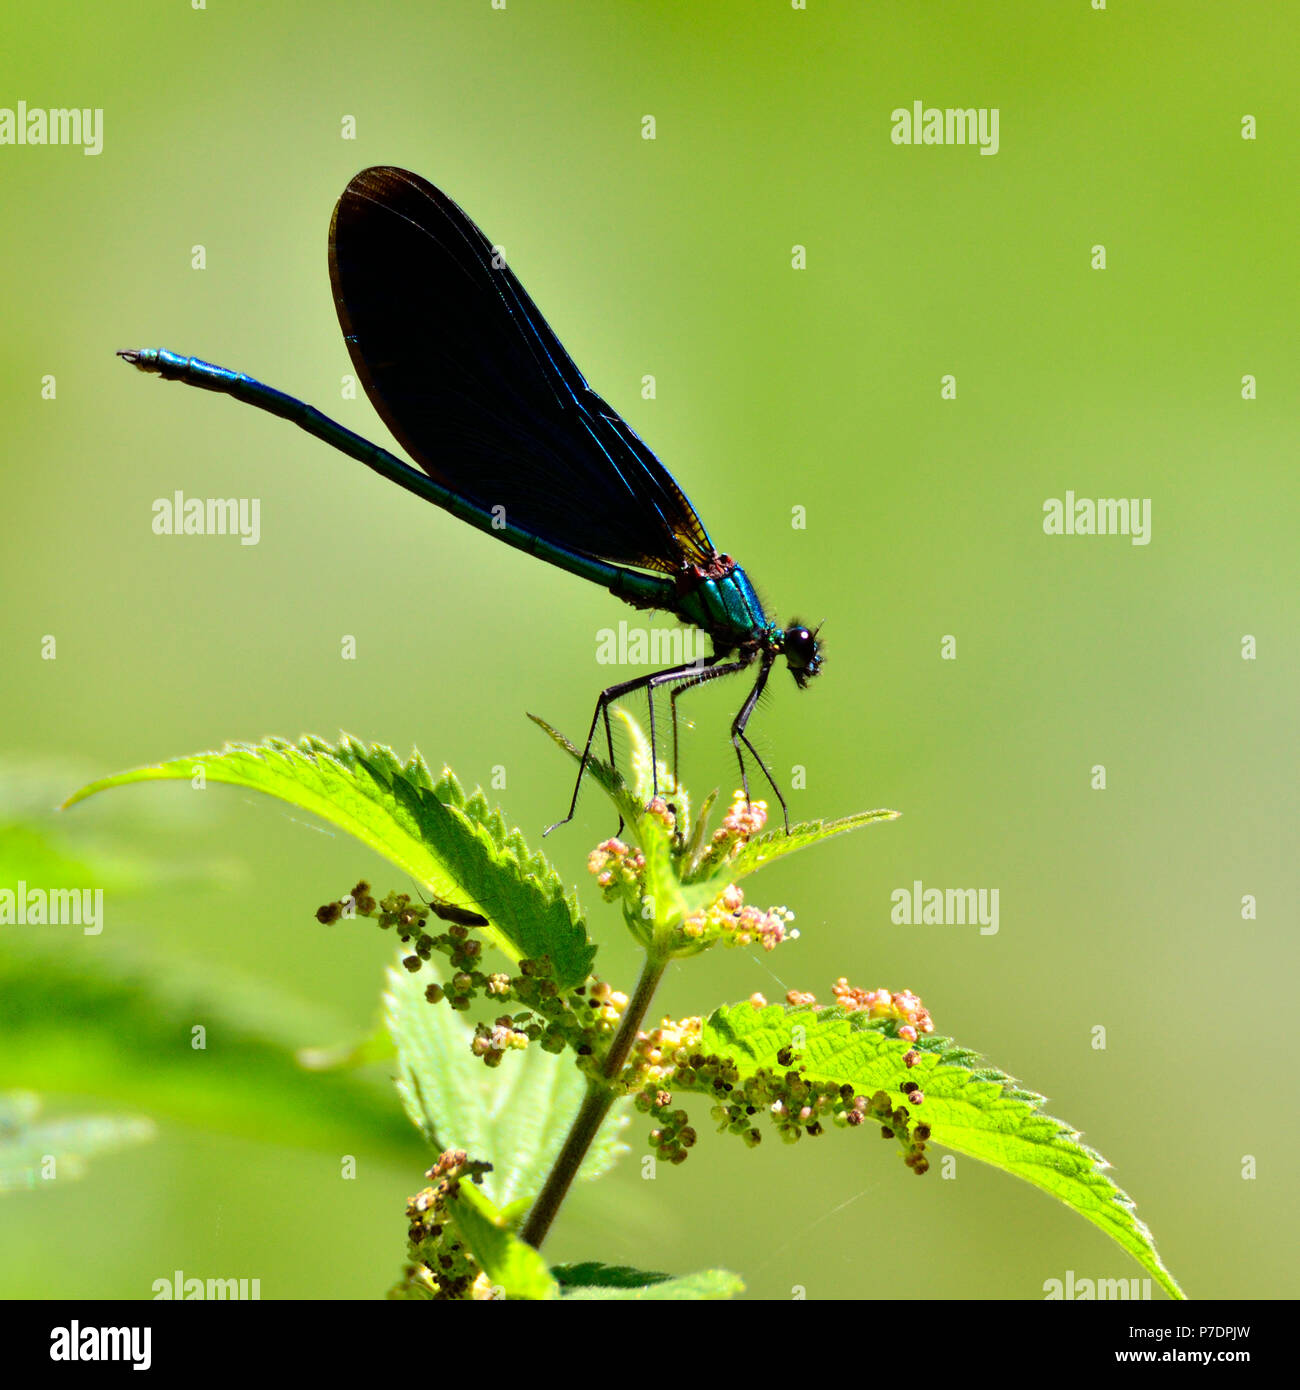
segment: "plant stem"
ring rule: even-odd
[[[616,1076],[623,1066],[639,1031],[651,999],[667,967],[667,961],[647,957],[634,994],[628,1005],[602,1068],[603,1076],[610,1079]]]
[[[626,1009],[603,1065],[601,1079],[589,1078],[585,1097],[557,1159],[538,1197],[519,1231],[522,1240],[536,1248],[540,1248],[583,1160],[619,1092],[610,1082],[621,1071],[634,1042],[652,997],[666,969],[667,962],[647,957],[635,992]]]

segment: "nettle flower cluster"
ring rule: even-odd
[[[840,977],[832,987],[836,1003],[847,1012],[865,1011],[871,1019],[884,1021],[887,1034],[914,1043],[919,1035],[933,1034],[934,1028],[931,1016],[918,996],[908,990],[891,992],[883,988],[871,991],[851,986],[846,978]],[[815,998],[801,996],[797,999],[787,996],[787,1002],[805,1003],[817,1008]],[[913,1050],[906,1054],[904,1060],[909,1067],[914,1065],[918,1054]]]
[[[725,885],[711,903],[687,915],[675,931],[682,943],[700,948],[717,943],[733,947],[757,944],[770,951],[783,941],[797,938],[798,932],[789,928],[795,916],[785,905],[761,909],[745,903],[743,890],[735,883]],[[631,905],[645,900],[647,862],[644,852],[612,837],[598,845],[588,857],[588,870],[594,875],[607,903],[620,898]],[[728,858],[766,825],[767,803],[746,801],[743,791],[736,791],[732,805],[707,844],[697,848],[690,867],[692,876],[699,878],[722,867]],[[654,798],[647,807],[646,815],[658,821],[671,835],[676,829],[674,813],[662,796]]]
[[[451,1149],[444,1151],[425,1175],[430,1184],[409,1199],[405,1208],[408,1222],[408,1260],[400,1283],[390,1291],[390,1297],[444,1300],[485,1300],[494,1298],[496,1291],[464,1243],[448,1211],[448,1203],[457,1196],[461,1181],[481,1182],[481,1177],[492,1165],[469,1160],[466,1150]]]
[[[657,1122],[649,1141],[661,1158],[676,1165],[684,1162],[698,1137],[685,1110],[674,1106],[673,1090],[711,1095],[715,1102],[710,1112],[719,1132],[730,1132],[752,1148],[762,1141],[758,1122],[765,1116],[786,1144],[823,1134],[827,1126],[855,1129],[870,1120],[878,1124],[882,1138],[899,1141],[905,1165],[921,1176],[930,1168],[924,1151],[931,1132],[927,1123],[914,1123],[910,1108],[923,1104],[925,1095],[915,1083],[903,1083],[907,1104],[895,1106],[886,1092],[877,1090],[869,1097],[855,1093],[852,1086],[808,1077],[795,1047],[784,1047],[775,1055],[778,1064],[742,1078],[733,1060],[705,1053],[701,1045],[703,1022],[698,1017],[677,1021],[666,1019],[655,1029],[638,1034],[627,1076],[628,1089],[636,1088],[634,1106]],[[920,999],[909,991],[860,990],[841,977],[832,988],[837,1004],[849,1012],[864,1011],[884,1025],[882,1032],[911,1041],[934,1026]],[[791,990],[786,1004],[814,1009],[821,1007],[812,995]],[[755,1008],[766,1007],[767,1001],[759,994],[750,1000]],[[904,1060],[912,1067],[919,1055],[911,1049]]]
[[[446,984],[430,983],[424,993],[430,1004],[445,1000],[455,1011],[467,1011],[477,998],[487,999],[495,1006],[517,1005],[515,1011],[502,1013],[491,1022],[477,1022],[471,1046],[474,1054],[490,1067],[498,1067],[507,1053],[536,1043],[552,1054],[571,1047],[580,1058],[594,1058],[602,1055],[627,1005],[627,996],[595,977],[569,991],[560,991],[554,982],[551,960],[546,956],[518,961],[518,974],[484,971],[481,965],[482,943],[472,935],[472,925],[486,925],[486,918],[444,904],[413,902],[409,894],[392,892],[377,902],[365,881],[358,883],[347,897],[319,908],[316,919],[327,924],[349,915],[374,918],[381,930],[396,930],[401,942],[412,947],[401,963],[414,974],[436,953],[447,958]],[[455,916],[444,931],[432,935],[427,929],[431,913],[446,920],[449,913]]]

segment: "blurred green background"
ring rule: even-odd
[[[912,5],[734,0],[703,6],[620,3],[218,3],[201,12],[178,3],[12,9],[0,61],[0,105],[103,107],[104,151],[0,146],[4,510],[1,752],[51,802],[90,777],[243,738],[347,730],[486,783],[533,842],[568,802],[571,768],[523,716],[533,710],[576,737],[611,669],[595,664],[596,632],[636,616],[607,594],[492,542],[269,416],[128,371],[114,349],[162,345],[250,372],[388,443],[369,402],[339,400],[347,359],[328,290],[325,234],[337,194],[361,166],[395,162],[437,181],[498,241],[578,364],[680,478],[721,547],[740,557],[780,618],[826,619],[826,674],[804,695],[781,673],[753,728],[803,818],[892,805],[904,818],[775,866],[751,896],[795,909],[802,938],[771,956],[717,951],[670,974],[656,1014],[851,980],[918,991],[946,1032],[1023,1079],[1104,1153],[1192,1296],[1296,1295],[1295,1121],[1289,1068],[1267,1030],[1294,1013],[1295,882],[1297,127],[1300,24],[1283,3]],[[1044,1279],[1140,1274],[1098,1231],[1036,1191],[967,1160],[917,1183],[887,1147],[842,1134],[794,1148],[704,1140],[684,1167],[642,1180],[643,1121],[618,1172],[572,1198],[546,1252],[682,1272],[724,1264],[758,1297],[1041,1297]],[[140,1297],[170,1272],[261,1278],[263,1296],[376,1297],[398,1274],[417,1162],[368,1161],[342,1182],[336,1154],[166,1124],[157,1143],[96,1160],[84,1182],[4,1200],[0,1294]],[[65,969],[120,945],[266,981],[329,1013],[334,1043],[370,1026],[387,956],[374,930],[321,932],[311,911],[361,876],[408,887],[368,853],[273,804],[221,788],[143,787],[41,821],[43,835],[110,837],[177,872],[145,894],[109,894],[102,937],[52,936]],[[591,794],[545,849],[588,902],[603,975],[628,984],[635,960],[617,916],[591,892],[584,857],[613,828],[603,799]],[[1044,536],[1041,505],[1065,494],[1151,498],[1152,543]],[[1000,889],[1000,931],[891,925],[890,893],[914,882]],[[154,536],[151,505],[174,493],[261,499],[261,542]],[[1000,110],[1000,152],[891,144],[889,113],[914,103]],[[729,682],[694,695],[682,773],[697,792],[735,783],[725,724],[745,692]],[[62,1105],[96,1108],[79,1086],[72,1038]]]

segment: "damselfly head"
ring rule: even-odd
[[[818,638],[821,624],[813,630],[795,620],[784,632],[782,651],[786,658],[789,669],[799,687],[804,688],[812,677],[818,674],[823,659]]]

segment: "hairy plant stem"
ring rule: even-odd
[[[588,1078],[585,1097],[557,1159],[538,1197],[519,1231],[521,1240],[539,1249],[588,1150],[619,1092],[611,1083],[625,1064],[652,997],[667,967],[667,961],[648,956],[633,996],[624,1013],[618,1030],[601,1069],[601,1078]]]

